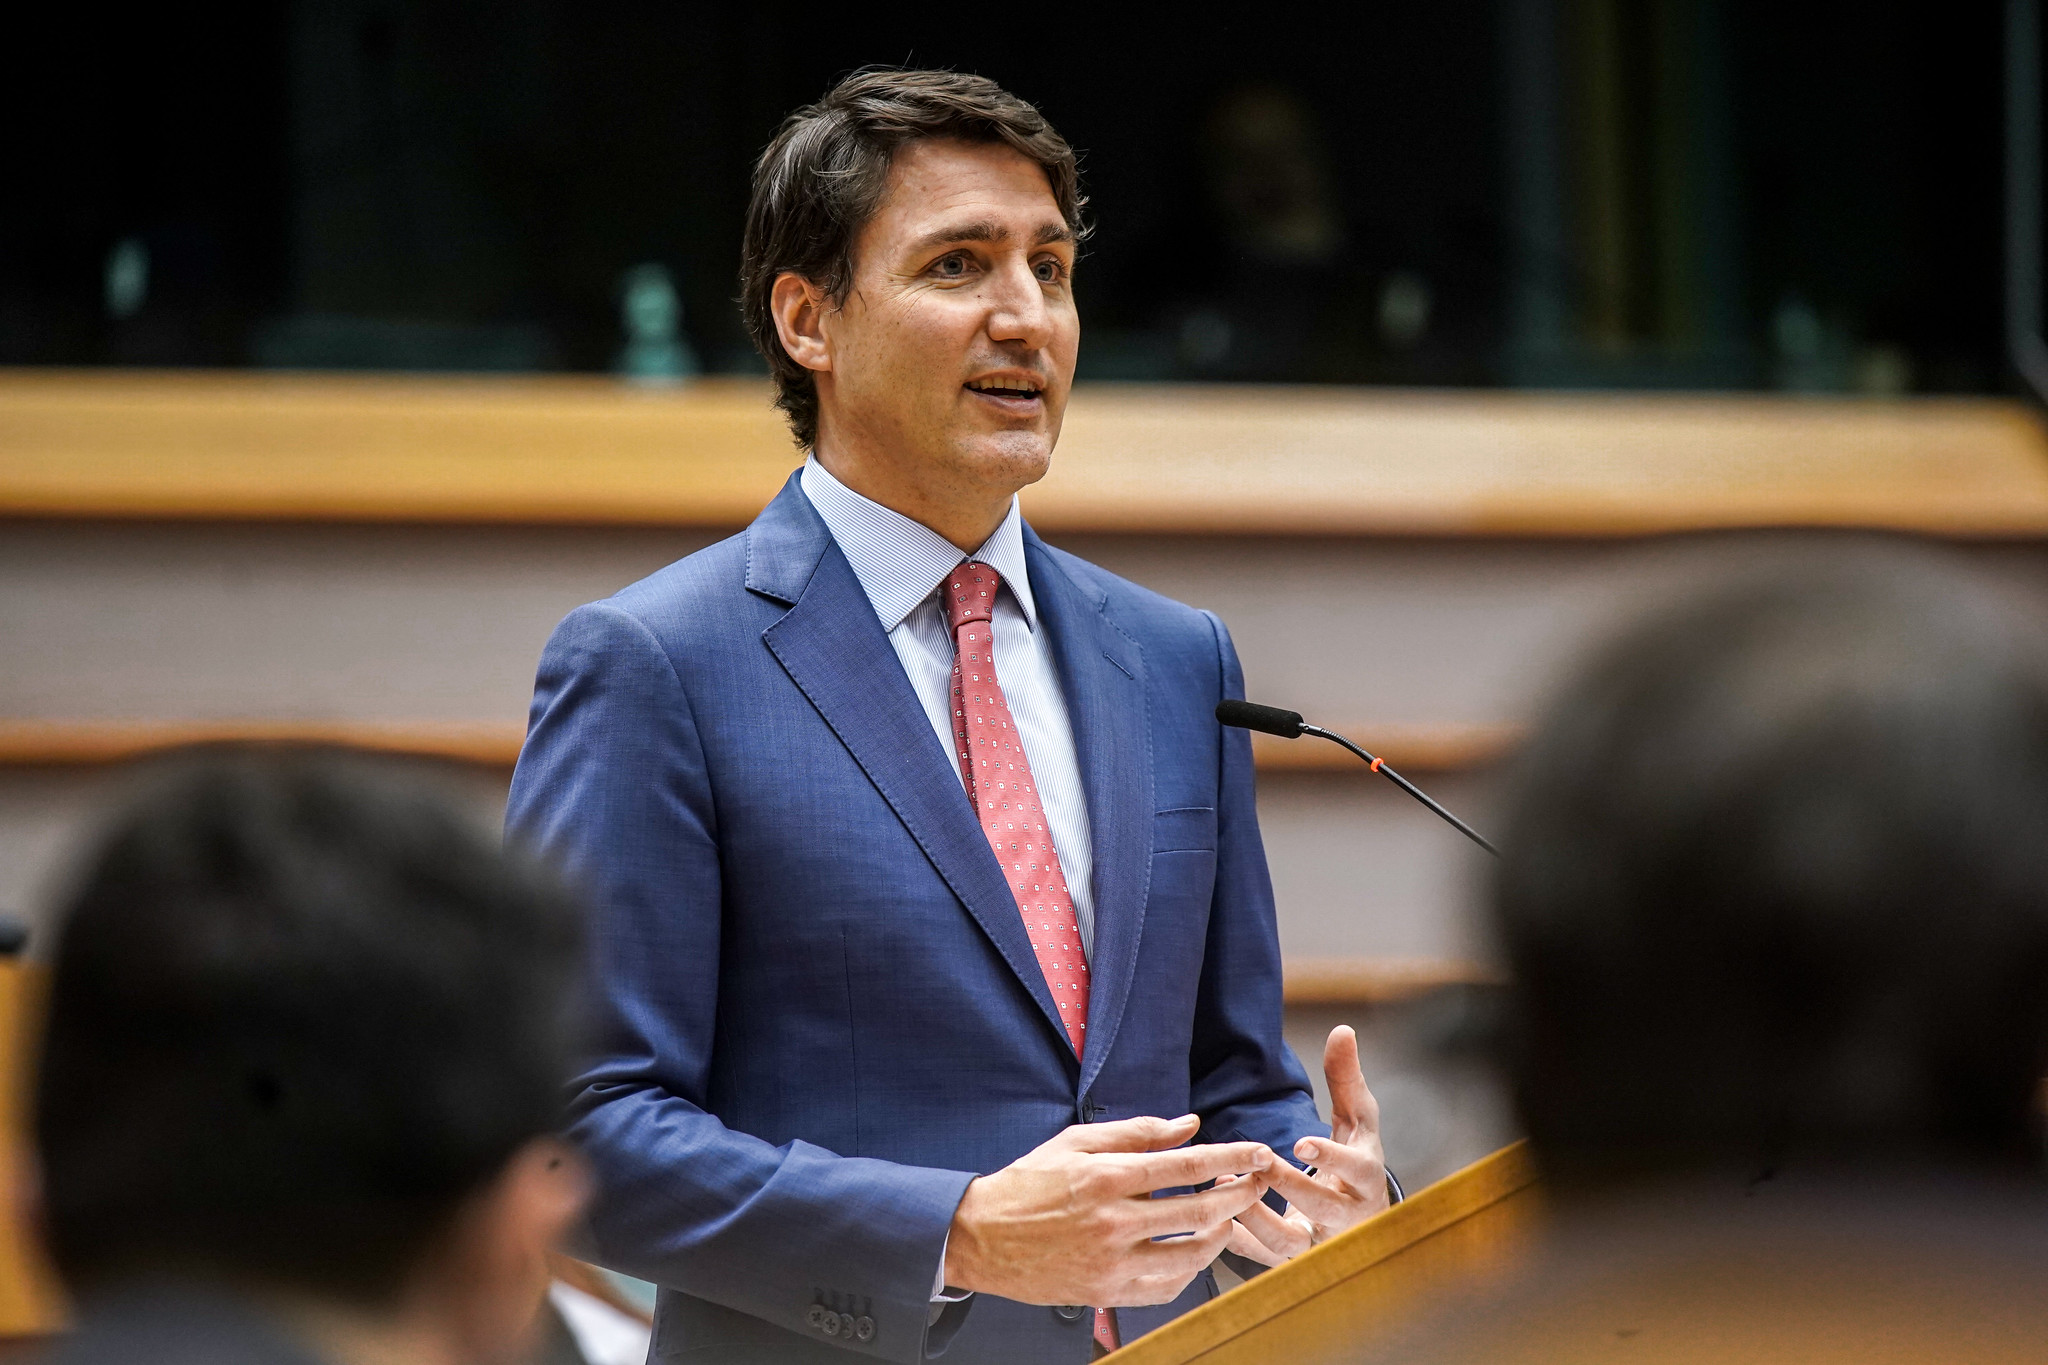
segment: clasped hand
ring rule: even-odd
[[[1316,1168],[1314,1176],[1295,1169],[1260,1142],[1185,1145],[1201,1126],[1195,1115],[1169,1120],[1148,1117],[1069,1127],[1013,1164],[970,1182],[952,1221],[943,1276],[948,1286],[1032,1303],[1125,1307],[1169,1303],[1225,1248],[1265,1264],[1277,1263],[1388,1206],[1376,1105],[1359,1069],[1355,1034],[1341,1027],[1331,1034],[1324,1061],[1333,1101],[1333,1138],[1302,1138],[1295,1155]],[[1277,1213],[1260,1201],[1270,1188],[1288,1199],[1287,1212]],[[1213,1188],[1156,1199],[1155,1191],[1208,1184]]]
[[[1199,1129],[1199,1119],[1191,1115],[1172,1120],[1147,1117],[1069,1127],[1006,1168],[971,1181],[955,1214],[946,1251],[945,1283],[955,1288],[992,1293],[1026,1303],[1129,1307],[1171,1302],[1232,1238],[1237,1216],[1265,1192],[1264,1173],[1281,1162],[1262,1144],[1247,1142],[1182,1147]],[[1154,1191],[1220,1181],[1229,1182],[1201,1192],[1154,1199]]]

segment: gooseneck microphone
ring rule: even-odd
[[[1499,851],[1478,833],[1379,758],[1339,733],[1305,722],[1300,713],[1234,699],[1226,699],[1216,706],[1215,717],[1223,725],[1251,730],[1292,739],[1305,734],[1327,739],[1341,746],[1368,763],[1372,771],[1383,775],[1486,851],[1498,857]]]

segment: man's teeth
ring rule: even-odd
[[[1036,396],[1039,390],[1035,388],[1022,385],[1006,384],[990,381],[968,381],[967,386],[976,391],[1007,396]]]

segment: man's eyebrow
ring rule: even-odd
[[[936,230],[917,240],[913,245],[912,252],[920,252],[939,247],[971,242],[995,243],[1007,240],[1010,234],[994,221],[980,220]],[[1038,228],[1033,245],[1044,245],[1056,242],[1072,243],[1076,238],[1072,230],[1062,223],[1047,223]]]

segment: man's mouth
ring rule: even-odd
[[[1041,387],[1033,381],[1012,377],[968,380],[965,387],[972,391],[990,398],[1022,402],[1038,399],[1042,391]]]

